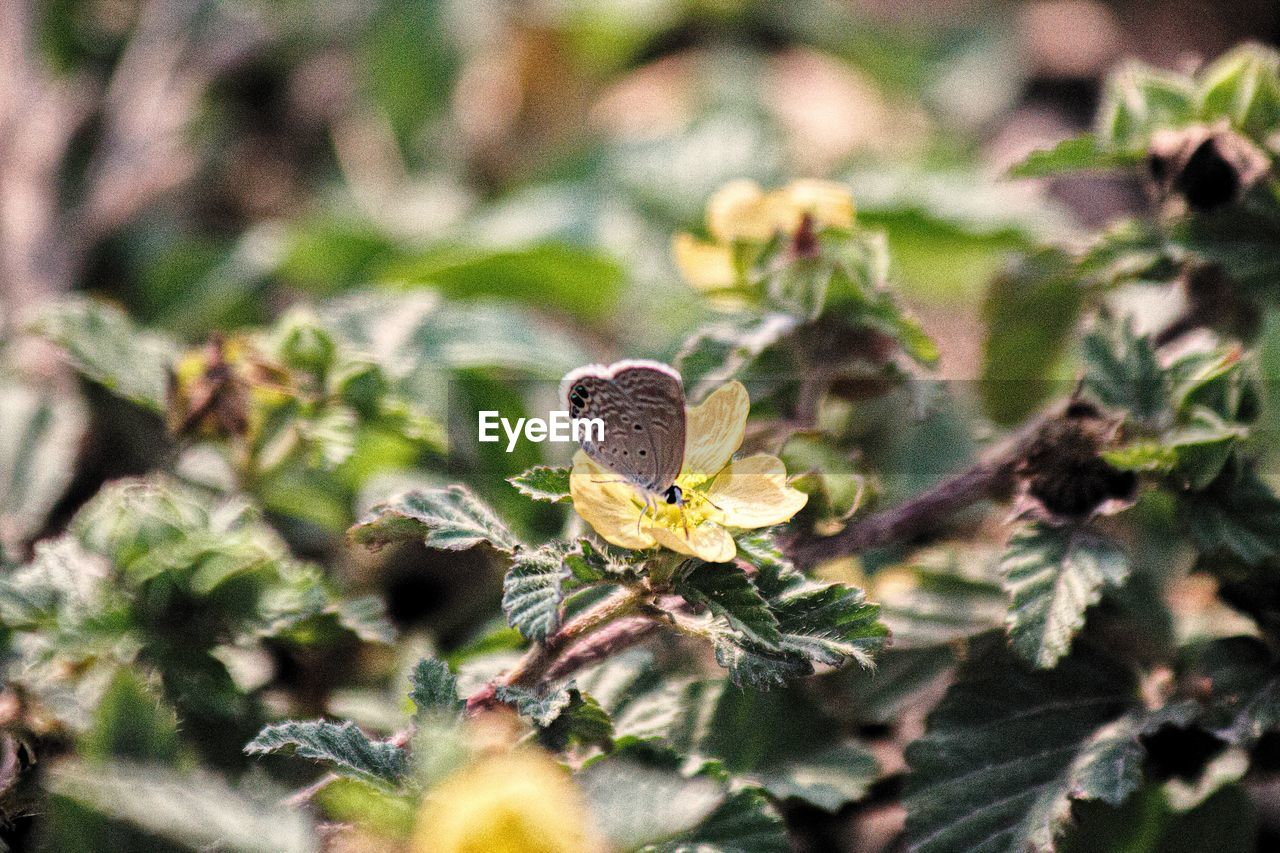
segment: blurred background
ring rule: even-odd
[[[1062,241],[1146,203],[1141,186],[1124,177],[1076,176],[1045,182],[1004,180],[1010,164],[1089,125],[1104,73],[1124,57],[1187,70],[1244,40],[1280,43],[1280,4],[1267,0],[1208,1],[734,0],[225,0],[0,0],[0,337],[8,373],[83,395],[66,434],[76,458],[52,462],[61,480],[26,539],[59,531],[107,481],[152,470],[173,451],[162,418],[72,379],[55,352],[18,334],[47,301],[77,292],[105,298],[138,323],[195,348],[215,333],[268,324],[295,306],[324,304],[329,318],[377,337],[415,319],[390,308],[359,316],[347,293],[445,299],[459,311],[430,314],[430,327],[457,326],[452,346],[418,355],[454,369],[447,392],[518,411],[521,399],[491,369],[551,380],[582,361],[635,355],[671,359],[686,335],[713,316],[702,299],[680,280],[669,250],[673,233],[700,230],[707,196],[729,179],[745,177],[773,187],[795,177],[828,177],[852,186],[860,223],[886,232],[899,292],[940,346],[940,377],[971,380],[980,370],[986,288],[1015,254],[1045,240]],[[542,460],[532,452],[489,457],[403,447],[370,433],[350,461],[331,471],[290,468],[252,488],[295,554],[324,562],[342,586],[379,592],[400,630],[422,628],[446,651],[481,636],[500,596],[500,573],[473,552],[453,557],[446,573],[423,550],[368,555],[343,549],[342,531],[397,478],[438,482],[463,473],[524,528],[552,534],[565,518],[559,507],[530,506],[500,480]],[[279,651],[266,682],[288,693],[288,709],[336,710],[330,688],[352,677],[341,644],[319,656]],[[929,469],[904,461],[885,493],[904,494],[931,480],[972,450],[971,438],[933,424]],[[19,848],[32,829],[22,818],[4,833]],[[458,562],[473,570],[460,590]],[[442,393],[408,383],[407,393]]]
[[[198,341],[210,330],[264,321],[299,299],[336,295],[355,285],[412,286],[429,282],[455,296],[490,294],[565,310],[615,352],[652,352],[699,322],[695,300],[673,272],[668,245],[672,232],[698,226],[708,193],[731,177],[751,177],[769,186],[792,176],[831,176],[851,182],[863,222],[886,228],[904,292],[942,343],[945,373],[963,375],[974,361],[970,329],[983,288],[1008,251],[1046,230],[1109,218],[1132,201],[1132,188],[1092,179],[1054,187],[1048,195],[997,179],[1022,154],[1079,130],[1090,120],[1103,71],[1126,56],[1169,67],[1190,67],[1242,40],[1276,40],[1280,13],[1272,2],[964,2],[628,0],[305,2],[202,2],[198,0],[12,0],[0,11],[0,184],[3,188],[1,278],[9,317],[49,294],[84,289],[120,302],[135,318]],[[549,245],[560,249],[517,278],[494,274],[480,257]],[[582,271],[581,282],[554,275],[557,264]]]

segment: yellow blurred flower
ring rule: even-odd
[[[707,205],[707,226],[713,241],[703,241],[687,233],[678,233],[673,239],[673,251],[676,263],[683,277],[696,288],[707,290],[730,288],[736,285],[738,280],[733,251],[734,243],[764,243],[778,233],[793,237],[807,215],[815,231],[830,228],[851,229],[854,223],[855,209],[852,196],[847,187],[831,181],[805,179],[795,181],[778,190],[766,193],[753,181],[737,180],[726,184],[714,193]]]
[[[699,405],[688,409],[684,463],[676,482],[683,494],[684,507],[661,503],[646,512],[642,494],[580,451],[575,456],[569,487],[576,512],[606,541],[632,550],[660,546],[712,562],[732,561],[737,547],[729,530],[767,527],[787,521],[806,504],[807,495],[788,486],[785,469],[780,459],[763,453],[732,461],[743,440],[749,408],[749,398],[746,389],[737,381],[721,386]]]
[[[520,751],[485,758],[461,769],[430,791],[420,809],[410,849],[411,853],[596,853],[604,848],[591,831],[587,808],[568,774],[549,757],[539,752]]]

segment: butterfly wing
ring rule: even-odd
[[[663,492],[674,483],[683,462],[685,431],[684,393],[679,375],[667,366],[652,362],[621,362],[606,368],[593,366],[575,371],[565,378],[562,389],[572,418],[601,419],[604,425],[603,441],[583,440],[582,447],[591,458],[634,484],[653,492]]]

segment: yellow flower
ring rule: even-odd
[[[684,507],[660,503],[646,512],[642,493],[579,451],[575,456],[569,485],[576,512],[606,541],[632,550],[660,546],[712,562],[726,562],[734,558],[737,548],[729,529],[751,529],[775,525],[787,521],[806,504],[807,495],[787,486],[785,469],[780,459],[763,453],[732,461],[743,440],[750,400],[745,388],[735,380],[715,390],[702,404],[688,409],[684,463],[676,482],[684,496]]]
[[[706,290],[731,288],[738,282],[732,247],[737,243],[764,243],[780,232],[788,236],[794,235],[807,214],[816,230],[831,228],[849,229],[853,226],[855,211],[852,195],[845,186],[831,181],[806,179],[794,181],[781,189],[766,193],[754,182],[746,180],[733,181],[720,188],[709,200],[707,208],[707,228],[713,239],[707,243],[687,233],[676,234],[673,240],[673,252],[677,266],[685,279],[696,288]]]
[[[432,790],[421,805],[410,849],[412,853],[594,853],[603,849],[591,831],[587,808],[567,773],[547,756],[530,750],[486,757],[457,771]]]

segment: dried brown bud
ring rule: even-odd
[[[1191,209],[1202,212],[1211,211],[1235,202],[1268,172],[1271,164],[1268,156],[1248,139],[1233,131],[1224,122],[1211,126],[1197,125],[1175,130],[1164,130],[1155,134],[1149,146],[1147,164],[1151,179],[1162,196],[1176,194],[1184,198]]]
[[[192,353],[180,362],[176,371],[170,373],[168,398],[168,421],[171,433],[180,436],[202,433],[224,436],[243,436],[249,429],[248,385],[228,361],[225,340],[215,334],[198,353]]]
[[[1110,514],[1131,504],[1134,498],[1137,482],[1133,472],[1117,470],[1103,460],[1099,453],[1113,442],[1119,425],[1088,402],[1076,400],[1070,403],[1060,416],[1046,423],[1027,450],[1017,470],[1019,487],[1018,513],[1057,523],[1083,519],[1096,514]]]

